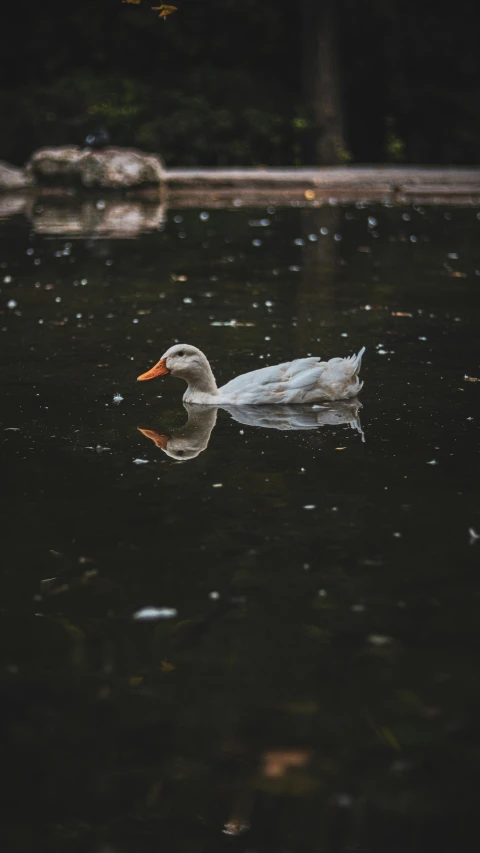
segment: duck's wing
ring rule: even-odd
[[[285,404],[306,402],[305,398],[315,387],[328,364],[315,357],[310,357],[263,368],[238,376],[219,389],[219,397],[225,398],[228,403],[235,405],[252,405]]]

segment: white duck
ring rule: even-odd
[[[182,401],[192,404],[226,406],[287,404],[299,404],[343,400],[355,397],[363,386],[358,377],[365,347],[356,355],[346,358],[333,358],[326,362],[317,357],[309,357],[259,369],[239,376],[218,389],[208,359],[198,348],[187,344],[176,344],[168,349],[154,367],[138,377],[138,381],[144,381],[168,374],[184,379],[189,384]]]

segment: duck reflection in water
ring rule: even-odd
[[[360,421],[359,412],[362,405],[356,398],[351,400],[311,406],[292,405],[288,406],[275,405],[267,406],[222,406],[237,422],[250,426],[275,429],[283,431],[312,430],[322,426],[338,426],[346,423],[353,429],[358,431],[363,441],[365,440]],[[168,433],[138,427],[139,431],[150,439],[170,457],[179,461],[186,461],[196,457],[207,448],[217,419],[218,407],[184,404],[189,419],[183,426]]]

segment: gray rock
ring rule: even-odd
[[[6,191],[20,189],[27,187],[32,183],[31,179],[25,170],[18,168],[2,161],[0,161],[0,191]]]
[[[82,162],[82,183],[87,187],[97,187],[111,188],[134,187],[144,185],[158,185],[162,183],[164,172],[163,164],[157,156],[148,154],[132,149],[109,148],[99,151],[89,152],[87,156]]]
[[[164,165],[159,157],[133,149],[110,147],[99,151],[83,150],[72,147],[56,147],[54,148],[43,148],[34,153],[27,167],[28,173],[37,179],[38,183],[75,184],[90,188],[120,189],[162,184],[164,177]]]

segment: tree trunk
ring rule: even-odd
[[[346,149],[344,131],[344,120],[341,96],[340,69],[338,42],[338,28],[336,12],[339,0],[303,0],[303,12],[304,82],[308,105],[312,108],[315,127],[314,152],[315,163],[319,165],[330,165],[344,162]]]

